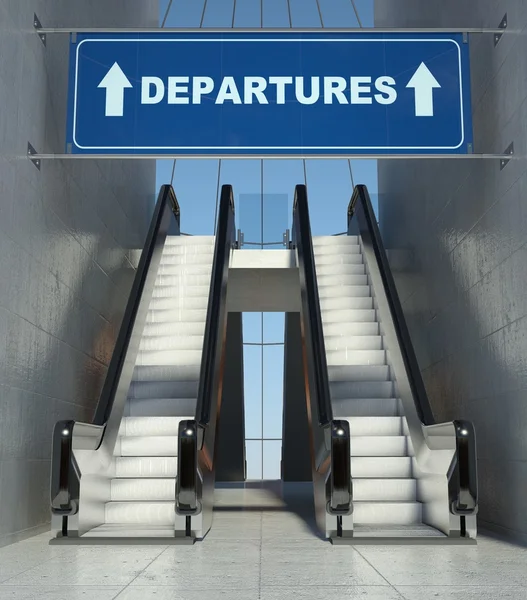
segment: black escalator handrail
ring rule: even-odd
[[[476,514],[478,510],[478,491],[477,468],[476,439],[474,424],[464,420],[455,420],[454,424],[456,436],[456,460],[453,466],[453,472],[449,473],[449,487],[450,511],[456,515],[469,515]]]
[[[436,424],[406,322],[393,276],[386,253],[368,191],[365,185],[357,185],[348,207],[348,231],[353,217],[357,218],[360,235],[365,233],[369,234],[384,287],[392,319],[417,413],[422,424],[428,426]],[[467,421],[453,421],[456,439],[456,453],[449,474],[450,513],[462,516],[475,514],[478,509],[477,461],[475,432],[473,424]]]
[[[370,235],[372,244],[389,305],[396,333],[418,416],[424,425],[434,425],[435,421],[423,381],[398,294],[371,202],[368,190],[365,185],[356,185],[348,209],[348,224],[353,217],[357,218],[360,232],[366,232]]]
[[[74,459],[72,441],[75,421],[71,420],[64,420],[56,423],[53,433],[52,446],[52,463],[55,467],[51,473],[51,507],[53,514],[68,516],[77,512],[77,502],[72,496],[71,483],[75,475],[71,472],[74,468]]]
[[[124,315],[101,394],[94,417],[94,424],[103,425],[107,422],[112,410],[114,400],[124,363],[127,357],[128,346],[133,332],[137,315],[142,299],[154,254],[162,251],[161,237],[166,237],[166,231],[162,231],[162,224],[170,220],[173,213],[179,231],[180,217],[180,208],[174,191],[171,185],[163,185],[160,190],[157,202],[136,273]]]
[[[324,427],[329,426],[333,418],[326,356],[315,264],[307,197],[307,189],[305,185],[296,185],[293,209],[293,243],[297,252],[301,291],[303,296],[304,320],[309,330],[309,336],[313,353],[311,368],[313,372],[318,413],[317,418],[319,426]]]
[[[307,197],[307,189],[305,185],[296,185],[293,211],[293,243],[297,255],[302,302],[302,319],[304,326],[304,334],[307,345],[307,368],[312,374],[314,389],[310,391],[310,395],[315,397],[317,416],[313,425],[318,425],[323,432],[324,441],[328,435],[329,447],[324,443],[324,447],[316,448],[315,469],[320,472],[329,466],[329,470],[324,476],[329,475],[329,488],[324,481],[326,497],[326,512],[340,517],[352,513],[352,487],[350,457],[350,430],[347,421],[333,420],[328,371],[312,238]]]
[[[197,446],[198,434],[196,421],[192,420],[180,421],[178,432],[178,455],[177,459],[178,467],[176,481],[176,514],[187,516],[198,514],[201,509],[200,503],[198,499],[198,450]]]
[[[221,192],[210,290],[205,328],[199,386],[196,409],[196,419],[200,428],[205,428],[209,425],[211,414],[211,403],[216,398],[215,389],[217,371],[221,357],[225,332],[222,315],[225,311],[226,301],[226,291],[231,250],[235,247],[235,218],[233,191],[232,186],[223,184]]]
[[[353,510],[352,501],[353,495],[351,471],[351,438],[349,422],[345,420],[333,420],[331,428],[331,475],[330,498],[327,505],[327,510],[330,514],[339,515],[345,515],[350,514]]]

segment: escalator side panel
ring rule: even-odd
[[[242,322],[242,313],[228,313],[226,349],[226,358],[224,380],[220,415],[218,425],[218,434],[216,468],[216,480],[222,482],[241,482],[245,480],[245,425],[244,402],[243,353]]]
[[[304,367],[301,354],[297,351],[302,346],[300,313],[286,313],[285,318],[284,382],[283,431],[282,456],[282,480],[290,482],[306,482],[312,480],[312,468],[310,458],[310,435],[307,412]]]

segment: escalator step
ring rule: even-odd
[[[119,431],[119,436],[178,436],[179,423],[184,420],[192,419],[194,417],[162,417],[153,416],[149,417],[123,417]]]
[[[363,336],[375,336],[379,335],[379,325],[374,318],[371,321],[343,322],[330,323],[326,322],[323,323],[323,328],[325,339],[329,339],[332,337],[338,338],[353,337],[354,340],[358,340]],[[374,314],[370,315],[375,318],[375,311],[370,311]],[[355,314],[358,312],[354,310]]]
[[[339,417],[349,422],[350,428],[350,432],[352,436],[396,436],[403,435],[405,418],[400,416],[379,417],[369,416],[364,417]]]
[[[351,471],[353,477],[366,478],[412,478],[412,461],[411,457],[381,457],[351,457]]]
[[[381,335],[332,335],[330,336],[325,336],[324,340],[326,352],[334,351],[355,350],[382,350],[383,346],[383,340]]]
[[[159,398],[166,399],[172,399],[179,406],[180,400],[192,398],[197,398],[199,381],[196,377],[194,380],[184,381],[133,381],[128,392],[128,398],[142,399],[142,400]],[[179,414],[186,414],[190,411],[186,410]]]
[[[321,298],[320,301],[320,306],[323,320],[329,321],[329,317],[333,311],[340,311],[362,309],[373,309],[373,298],[371,297],[368,288],[368,293],[363,296],[351,297],[343,297]]]
[[[167,418],[173,417],[174,415],[195,414],[196,406],[196,397],[192,398],[183,397],[161,398],[157,398],[150,395],[161,391],[160,387],[175,384],[158,383],[160,384],[145,384],[133,384],[141,386],[141,391],[136,391],[136,393],[143,393],[145,397],[128,398],[128,405],[132,416],[140,418],[149,417],[153,416]],[[181,384],[181,386],[186,386],[193,385],[194,389],[190,390],[197,395],[197,381],[196,384]],[[173,392],[183,394],[189,390],[180,387]]]
[[[405,436],[401,435],[397,436],[355,436],[352,431],[351,440],[351,456],[356,457],[403,457],[412,455],[413,451],[409,439]]]
[[[142,366],[161,367],[172,367],[176,368],[179,365],[201,365],[202,349],[199,349],[179,349],[157,350],[141,350],[138,354],[136,361],[136,367]]]
[[[344,277],[337,275],[326,275],[324,276],[317,273],[317,281],[319,293],[319,296],[340,294],[343,286],[347,287],[350,286],[368,286],[368,276],[365,274],[349,274]]]
[[[349,349],[345,348],[340,350],[326,350],[326,357],[328,366],[332,367],[345,366],[386,366],[386,354],[385,350],[363,350]]]
[[[343,381],[330,382],[330,387],[331,397],[333,401],[353,399],[393,399],[394,389],[393,381],[358,381],[357,382]],[[350,416],[368,416],[368,413],[362,413],[357,415],[347,415]],[[384,415],[387,416],[397,416],[397,412],[392,415]]]
[[[389,397],[381,398],[354,398],[348,396],[344,398],[335,398],[335,393],[332,387],[332,401],[334,416],[336,418],[356,417],[369,418],[388,417],[399,418],[402,413],[401,406],[399,399]],[[389,385],[393,387],[390,381]],[[393,393],[391,389],[389,393]]]
[[[105,505],[105,522],[108,524],[116,523],[123,524],[133,524],[166,525],[175,523],[175,517],[174,502],[164,502],[110,502]]]
[[[355,383],[370,382],[386,382],[390,380],[390,373],[388,365],[332,365],[328,367],[328,373],[330,384],[341,382],[346,383],[351,382]]]
[[[115,448],[114,455],[125,457],[170,457],[177,456],[178,450],[178,439],[177,435],[167,436],[136,436],[125,436],[118,438]]]
[[[170,308],[166,309],[149,309],[146,320],[146,324],[157,323],[194,322],[205,324],[207,313],[207,308],[195,309],[183,308],[179,309],[175,308]]]
[[[362,263],[356,262],[358,263],[338,264],[317,264],[316,267],[317,281],[323,282],[325,277],[341,276],[344,282],[347,275],[365,274],[365,265]]]
[[[145,478],[159,477],[163,478],[170,477],[175,477],[177,474],[177,457],[116,457],[115,461],[116,473],[116,478],[136,478],[147,477]]]
[[[140,343],[139,352],[176,350],[201,350],[203,346],[203,331],[199,335],[153,335],[143,336]]]
[[[136,382],[175,382],[198,381],[200,373],[200,365],[198,361],[196,364],[184,365],[150,366],[136,366],[134,370],[133,381]]]
[[[417,484],[415,479],[411,478],[363,478],[353,477],[353,498],[354,502],[370,502],[375,501],[398,502],[416,502]]]
[[[328,246],[344,244],[359,244],[359,236],[355,235],[351,236],[345,235],[340,236],[312,236],[313,246],[316,248],[323,246]]]
[[[145,501],[175,501],[175,477],[172,478],[143,478],[113,479],[111,483],[111,501],[116,502]]]
[[[153,297],[149,306],[149,311],[167,310],[171,309],[178,310],[206,310],[208,303],[208,291],[206,295],[195,296],[185,295],[166,297]]]
[[[336,323],[340,326],[347,323],[376,322],[377,318],[376,309],[346,309],[344,310],[335,310],[326,313],[322,313],[322,319],[324,331],[328,330],[326,326]]]

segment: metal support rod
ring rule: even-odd
[[[36,32],[44,34],[68,34],[113,33],[117,34],[136,33],[154,34],[161,33],[199,33],[206,35],[213,33],[222,33],[233,32],[232,28],[185,28],[163,27],[149,28],[145,27],[129,28],[77,28],[37,27]],[[346,28],[338,28],[324,27],[324,33],[355,33],[365,35],[383,33],[413,33],[417,34],[438,33],[499,34],[504,34],[504,28],[393,28],[362,28],[358,27]],[[282,33],[291,32],[291,27],[286,26],[279,28],[237,28],[235,33]],[[321,28],[294,28],[291,33],[321,33]],[[515,30],[507,29],[507,34]]]
[[[396,155],[392,154],[385,155],[379,154],[360,154],[309,155],[305,156],[301,154],[293,155],[249,155],[245,154],[235,155],[222,155],[221,160],[234,160],[245,159],[249,160],[262,159],[268,160],[281,159],[297,160],[328,159],[373,160],[424,160],[451,159],[516,160],[525,160],[527,156],[504,154],[476,154],[400,154]],[[187,159],[191,160],[202,159],[216,159],[220,158],[216,153],[211,155],[205,154],[194,155],[174,154],[40,154],[36,153],[31,155],[31,160],[146,160]]]
[[[355,0],[351,0],[352,7],[355,14],[355,16],[359,25],[359,27],[363,28],[363,25],[360,17],[359,12],[356,5]]]
[[[171,8],[172,8],[173,0],[169,0],[169,3],[166,10],[164,17],[162,21],[161,28],[164,28],[168,18]]]

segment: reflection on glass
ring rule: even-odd
[[[239,195],[238,204],[238,226],[244,234],[244,240],[247,245],[245,249],[256,248],[264,242],[266,250],[272,248],[266,244],[276,244],[277,248],[284,249],[283,242],[283,234],[289,227],[289,212],[288,207],[289,199],[287,194],[264,194],[262,207],[262,195],[257,193],[244,193]]]
[[[263,240],[266,244],[275,243],[281,244],[283,240],[283,233],[289,228],[288,199],[288,194],[274,194],[264,193],[263,228]]]
[[[262,244],[262,211],[261,194],[253,193],[249,194],[240,194],[238,204],[238,216],[239,227],[244,235],[244,241],[250,244]],[[249,245],[244,248],[247,249],[255,248],[255,246]]]

